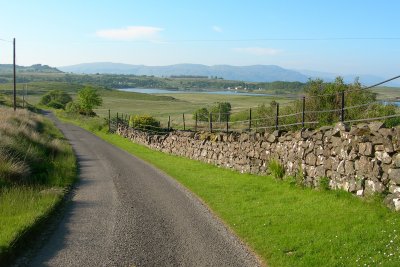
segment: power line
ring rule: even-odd
[[[396,76],[392,78],[386,80],[373,85],[368,87],[364,87],[361,89],[369,89],[377,86],[388,82],[396,79],[400,78],[400,75]]]
[[[330,41],[353,40],[400,40],[400,37],[323,37],[321,38],[259,38],[237,39],[182,39],[170,40],[166,40],[166,42],[236,42],[259,41]]]

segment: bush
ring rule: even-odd
[[[66,106],[65,108],[66,112],[71,113],[77,114],[79,113],[81,109],[79,103],[73,102],[69,102]]]
[[[204,108],[201,108],[195,111],[193,115],[193,120],[196,120],[196,113],[197,115],[197,120],[200,121],[208,122],[209,120],[209,110],[208,112],[207,108],[203,107]]]
[[[133,128],[149,130],[158,130],[157,128],[161,127],[160,126],[160,122],[156,120],[156,119],[149,115],[136,115],[130,117],[129,126],[133,127]]]
[[[341,110],[342,92],[344,92],[345,100],[345,114],[344,113],[345,120],[355,120],[393,115],[398,113],[398,107],[391,105],[387,105],[377,102],[377,94],[369,90],[363,89],[357,79],[351,84],[345,84],[341,77],[337,77],[334,82],[327,83],[320,79],[311,80],[304,86],[305,100],[305,122],[315,121],[319,123],[312,126],[314,127],[332,125],[340,120]],[[303,106],[303,100],[291,101],[288,105],[281,105],[279,108],[279,124],[283,125],[301,122],[301,113]],[[260,105],[256,110],[253,118],[258,119],[258,125],[264,127],[269,127],[275,125],[276,102],[272,101],[270,106]],[[386,127],[392,127],[400,124],[400,118],[390,118],[384,120]],[[296,130],[302,127],[300,124],[296,126],[289,126],[285,128],[288,130]],[[298,114],[290,116],[283,116],[289,114]],[[316,111],[328,111],[330,112],[313,112]],[[358,108],[347,108],[356,106]],[[307,127],[311,126],[307,123]]]
[[[52,90],[43,95],[39,103],[43,105],[57,109],[64,109],[67,103],[71,102],[72,100],[71,96],[65,92],[64,92],[60,90]]]
[[[54,100],[51,100],[47,105],[47,106],[57,109],[63,109],[66,107],[63,104],[58,101]]]
[[[274,178],[278,180],[282,180],[285,174],[285,170],[283,166],[279,161],[275,159],[271,159],[268,163],[268,169]]]

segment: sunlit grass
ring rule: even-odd
[[[18,247],[23,239],[25,233],[34,227],[40,221],[48,216],[60,201],[65,193],[64,189],[72,184],[76,178],[76,160],[71,147],[63,138],[62,134],[52,123],[41,116],[24,110],[0,109],[0,265],[9,260],[8,255]]]
[[[0,257],[3,252],[10,250],[15,242],[41,218],[47,215],[60,199],[63,194],[63,192],[59,190],[54,190],[48,191],[33,187],[24,187],[14,186],[16,187],[5,188],[0,191]]]
[[[239,173],[185,158],[164,154],[133,143],[123,137],[98,132],[97,135],[109,142],[147,161],[176,179],[202,199],[247,243],[271,266],[362,266],[367,265],[400,266],[400,240],[398,236],[400,229],[400,214],[390,211],[378,201],[364,201],[348,193],[339,191],[319,191],[297,187],[270,177]]]

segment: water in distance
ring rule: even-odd
[[[152,94],[176,94],[189,93],[208,94],[227,95],[231,95],[252,96],[272,96],[271,94],[255,93],[246,92],[228,91],[190,91],[174,90],[155,88],[127,88],[123,89],[116,89],[120,91],[131,92],[141,93]]]
[[[394,105],[400,107],[400,101],[383,101],[383,104],[386,105]]]

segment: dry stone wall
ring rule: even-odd
[[[118,128],[117,133],[138,143],[143,144],[150,148],[176,155],[183,156],[193,159],[240,171],[260,174],[267,173],[268,160],[277,159],[284,167],[287,174],[303,177],[303,183],[309,186],[318,186],[322,177],[330,178],[329,186],[333,189],[342,189],[361,196],[377,193],[383,193],[387,195],[385,199],[386,204],[396,210],[400,211],[400,128],[384,128],[381,122],[373,122],[368,124],[360,124],[352,127],[339,123],[333,127],[323,127],[316,130],[307,129],[296,132],[286,132],[277,130],[272,133],[231,133],[227,134],[217,133],[175,131],[165,135],[157,135],[122,126]]]

